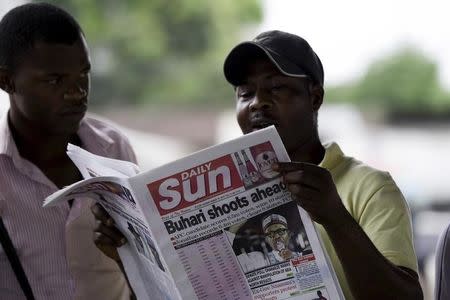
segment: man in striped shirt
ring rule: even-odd
[[[19,6],[7,13],[0,22],[0,88],[9,94],[11,110],[0,118],[0,214],[36,299],[128,299],[130,295],[127,283],[117,264],[98,250],[92,241],[92,233],[96,223],[90,211],[91,202],[87,199],[77,199],[49,209],[42,209],[43,199],[59,189],[83,178],[66,153],[67,143],[78,145],[95,154],[135,162],[135,156],[126,138],[108,124],[86,117],[91,68],[88,49],[83,32],[76,20],[66,12],[54,6],[42,3]],[[3,248],[0,245],[0,299],[24,299],[23,293]]]

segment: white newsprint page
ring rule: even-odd
[[[129,241],[119,250],[127,275],[138,299],[306,299],[344,299],[334,272],[322,247],[314,226],[307,213],[292,201],[290,194],[278,173],[272,171],[271,166],[276,161],[290,161],[275,127],[270,127],[204,150],[150,171],[139,173],[137,167],[131,163],[99,157],[74,146],[69,146],[68,153],[86,179],[57,192],[46,199],[44,206],[52,206],[81,195],[92,197],[108,211]]]

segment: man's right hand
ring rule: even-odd
[[[114,221],[111,217],[106,211],[100,204],[96,203],[90,208],[95,217],[97,225],[94,231],[94,242],[99,249],[106,255],[114,260],[120,264],[121,264],[121,261],[117,251],[117,247],[124,245],[127,241],[125,237],[116,227]]]

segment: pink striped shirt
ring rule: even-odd
[[[43,199],[59,189],[36,166],[21,157],[12,138],[7,119],[7,114],[3,114],[0,123],[0,213],[15,247],[36,299],[129,299],[129,291],[122,274],[115,263],[100,252],[92,241],[94,220],[89,208],[92,202],[88,199],[75,199],[71,209],[66,203],[50,208],[42,208]],[[126,138],[108,124],[91,118],[85,118],[82,122],[78,133],[84,149],[99,155],[136,162],[135,155]],[[0,245],[0,299],[25,299],[8,260]]]

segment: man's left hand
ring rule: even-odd
[[[304,209],[308,212],[314,221],[321,224],[326,227],[329,226],[340,226],[344,221],[346,210],[338,193],[331,175],[328,170],[313,164],[300,162],[279,162],[273,165],[273,170],[282,174],[284,181],[294,200]]]

